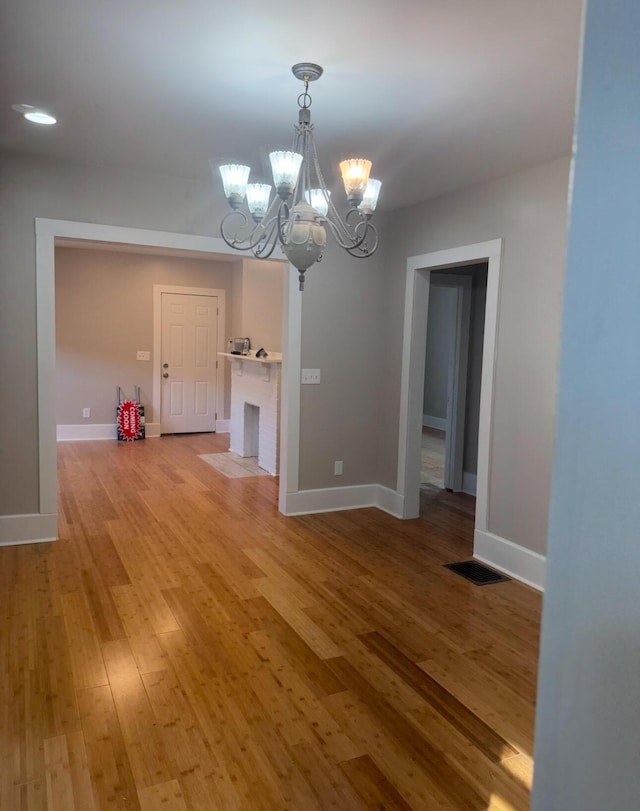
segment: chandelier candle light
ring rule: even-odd
[[[374,253],[378,244],[378,233],[371,221],[382,182],[369,177],[371,162],[360,157],[341,161],[340,166],[349,208],[344,218],[337,212],[319,166],[310,116],[311,97],[308,92],[309,82],[319,79],[323,72],[323,67],[312,63],[299,63],[292,67],[293,74],[304,83],[304,91],[298,98],[299,118],[291,151],[276,151],[269,154],[276,194],[271,202],[271,185],[259,183],[248,183],[250,167],[238,164],[212,165],[213,174],[219,167],[226,197],[232,209],[221,221],[221,236],[231,248],[250,251],[258,258],[269,258],[279,243],[287,258],[299,272],[300,291],[304,289],[304,274],[309,267],[321,260],[326,243],[327,226],[338,244],[352,256],[364,259]],[[245,197],[251,221],[242,210]]]

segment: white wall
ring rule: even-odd
[[[588,0],[586,19],[564,310],[555,460],[549,529],[548,577],[544,605],[536,731],[535,774],[532,802],[533,811],[629,811],[640,808],[640,424],[640,320],[637,313],[640,300],[640,162],[637,142],[640,131],[640,4],[635,0]]]
[[[387,398],[380,440],[382,484],[395,488],[397,472],[399,393],[402,352],[402,334],[407,257],[503,237],[504,241],[501,300],[499,313],[489,495],[489,532],[544,555],[553,447],[556,387],[565,245],[566,203],[570,160],[563,159],[390,214],[384,233],[386,293],[385,302],[385,342],[389,350],[382,374]]]

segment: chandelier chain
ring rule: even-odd
[[[300,109],[309,109],[313,100],[308,92],[308,81],[305,77],[304,86],[304,92],[298,96],[298,102]]]

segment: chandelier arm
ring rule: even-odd
[[[244,222],[242,227],[248,225],[248,219],[242,211],[236,210],[227,213],[221,222],[221,235],[226,244],[235,249],[245,251],[252,251],[264,240],[267,229],[273,230],[272,227],[276,217],[274,216],[266,220],[266,216],[251,229],[245,236],[239,237],[237,228],[234,236],[227,235],[225,232],[225,226],[233,216],[239,216]]]
[[[283,233],[289,221],[290,210],[288,204],[283,201],[279,208],[276,216],[277,222],[277,230],[278,240],[284,249],[286,247],[287,243]],[[282,216],[284,211],[284,217]]]
[[[356,258],[363,259],[373,255],[377,251],[379,238],[378,232],[374,225],[369,223],[368,232],[372,232],[375,238],[372,247],[368,247],[365,243],[356,248],[346,248],[347,253]]]
[[[359,248],[366,239],[370,224],[368,218],[364,218],[361,212],[354,208],[349,209],[343,221],[330,196],[326,194],[327,188],[321,169],[315,142],[312,142],[313,148],[313,162],[320,185],[325,192],[327,200],[327,220],[333,237],[340,247],[346,250]],[[355,214],[361,218],[359,222],[351,232],[349,221]],[[358,236],[363,222],[365,226],[362,235]]]
[[[337,244],[346,251],[356,250],[362,246],[366,239],[368,230],[368,227],[362,236],[355,237],[348,233],[346,241],[344,238],[335,222],[327,217],[326,221]]]
[[[336,228],[337,228],[343,240],[351,241],[351,236],[348,229],[343,222],[328,192],[328,189],[321,170],[314,140],[312,142],[312,152],[314,168],[320,187],[324,192],[328,207],[328,214],[333,215],[333,223],[327,215],[327,220],[332,227],[331,229],[337,242],[344,248],[345,247],[336,234]]]
[[[361,221],[356,225],[355,229],[356,235],[364,224],[363,235],[363,239],[358,247],[363,253],[363,255],[371,255],[377,250],[379,237],[377,228],[373,224],[368,216],[361,215],[362,217]],[[373,246],[369,248],[369,238],[371,234],[373,237]]]
[[[270,220],[270,227],[268,233],[265,233],[263,241],[253,250],[253,253],[256,258],[263,259],[269,258],[273,253],[278,242],[278,240],[275,234],[276,224],[276,219],[275,217]]]

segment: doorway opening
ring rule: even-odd
[[[503,245],[501,238],[489,241],[408,257],[407,262],[401,388],[398,458],[397,491],[402,500],[402,518],[417,518],[420,514],[420,462],[428,307],[432,272],[482,263],[487,263],[487,285],[480,394],[476,486],[474,547],[488,534],[490,452],[492,441],[492,421],[497,330],[500,294],[500,276]]]
[[[217,257],[228,262],[230,255],[237,259],[237,254],[217,238],[59,220],[36,219],[36,275],[37,317],[39,477],[40,490],[39,509],[40,535],[53,538],[57,537],[57,469],[56,354],[55,305],[56,269],[55,250],[60,245],[82,242],[85,248],[100,250],[109,247],[113,250],[151,255],[180,254],[210,259]],[[279,481],[280,503],[286,493],[297,488],[297,465],[291,465],[291,459],[297,459],[297,432],[299,400],[292,392],[297,389],[288,385],[289,375],[299,379],[299,351],[295,343],[295,349],[283,370],[282,393],[288,407],[283,415],[283,467]],[[285,272],[283,319],[283,350],[300,335],[301,307],[299,296],[292,297],[295,279],[290,267],[277,257]]]
[[[420,489],[433,488],[476,496],[479,419],[488,264],[484,263],[431,271],[428,308],[423,399]]]

